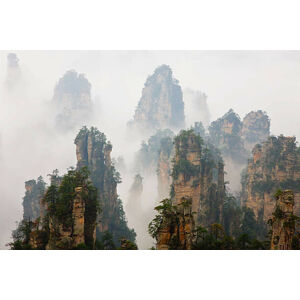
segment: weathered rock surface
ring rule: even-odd
[[[176,249],[190,249],[192,244],[192,234],[195,227],[199,225],[206,227],[214,223],[222,223],[223,206],[225,193],[223,164],[222,160],[215,148],[209,144],[204,144],[200,136],[195,134],[193,130],[183,131],[175,138],[175,155],[172,173],[171,202],[175,211],[174,213],[167,213],[162,222],[157,239],[157,249],[162,249],[173,248],[172,244],[176,243]]]
[[[270,121],[266,113],[260,111],[253,111],[247,114],[242,122],[239,117],[231,108],[224,116],[213,122],[211,124],[209,128],[209,137],[214,146],[215,146],[221,151],[225,164],[225,168],[226,174],[225,178],[229,183],[230,189],[234,192],[238,192],[241,190],[241,186],[239,182],[241,172],[246,166],[247,160],[250,156],[250,152],[255,144],[266,141],[270,133]]]
[[[172,189],[174,195],[173,202],[177,206],[181,201],[181,199],[191,199],[192,212],[195,213],[195,217],[196,225],[208,226],[213,223],[217,223],[222,221],[222,214],[224,195],[224,171],[222,158],[213,149],[201,143],[200,137],[194,134],[193,131],[185,131],[175,138],[175,158],[172,175],[173,178]]]
[[[293,236],[295,232],[295,221],[293,213],[294,203],[294,193],[290,190],[286,190],[279,193],[277,196],[276,204],[272,219],[271,218],[272,227],[271,250],[292,250],[292,244]]]
[[[113,166],[110,155],[112,150],[112,145],[106,140],[106,136],[95,128],[88,129],[84,126],[80,131],[75,140],[77,160],[77,168],[87,167],[90,172],[90,177],[93,184],[98,190],[101,212],[98,217],[98,221],[97,230],[99,239],[108,230],[113,236],[115,243],[119,245],[121,238],[125,238],[134,242],[136,233],[128,228],[127,223],[123,209],[122,203],[117,194],[117,185],[120,181],[120,176]]]
[[[36,180],[30,180],[25,182],[25,195],[23,199],[23,219],[26,220],[34,220],[40,216],[40,203],[43,196],[45,192],[46,185],[41,176]]]
[[[193,215],[191,210],[191,206],[188,204],[183,200],[180,204],[176,206],[176,215],[172,219],[166,218],[162,222],[161,226],[157,240],[157,250],[191,250],[193,241],[193,232],[195,228],[195,223]]]
[[[159,156],[157,165],[157,169],[158,191],[158,195],[159,199],[163,199],[169,197],[170,192],[170,188],[172,180],[171,176],[172,160],[174,153],[173,138],[169,137],[167,137],[161,140],[161,146],[159,150]]]
[[[72,205],[72,223],[68,226],[60,222],[57,218],[53,217],[49,217],[49,240],[46,247],[47,250],[60,249],[71,249],[77,247],[78,245],[85,244],[85,235],[86,237],[85,228],[85,204],[84,195],[87,191],[82,187],[76,187],[75,190],[75,194]],[[95,228],[96,223],[93,227]]]
[[[265,143],[256,145],[252,152],[252,157],[248,163],[247,171],[244,175],[243,181],[242,200],[247,207],[252,208],[257,218],[267,221],[271,217],[275,207],[275,201],[273,200],[273,196],[277,189],[290,189],[294,192],[295,210],[295,214],[300,216],[300,158],[299,151],[296,146],[296,142],[295,137],[289,137],[279,136],[277,137],[271,136]]]
[[[258,143],[261,143],[267,140],[270,134],[270,122],[269,118],[266,113],[260,110],[256,111],[252,111],[245,116],[243,120],[242,129],[241,134],[244,141],[245,148],[250,151],[252,150],[254,146]]]
[[[56,121],[56,125],[61,129],[66,130],[70,129],[79,128],[83,126],[91,117],[92,108],[91,95],[91,83],[87,80],[83,74],[78,74],[75,70],[71,70],[66,72],[62,78],[61,77],[54,89],[53,103],[57,112]]]
[[[140,174],[144,176],[149,175],[155,174],[157,170],[158,162],[161,151],[168,152],[170,148],[169,143],[170,145],[170,140],[174,137],[174,133],[169,129],[165,129],[163,130],[159,130],[153,135],[149,138],[147,142],[143,141],[140,149],[136,154],[134,164],[135,172]]]
[[[136,128],[142,131],[145,130],[152,132],[158,129],[166,129],[164,128],[176,129],[183,128],[185,123],[184,110],[184,104],[182,98],[182,91],[180,85],[178,84],[178,80],[174,79],[171,68],[166,65],[162,65],[155,70],[153,75],[149,76],[142,91],[142,95],[135,112],[133,120],[129,123],[130,127]]]

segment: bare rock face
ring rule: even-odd
[[[50,250],[57,249],[69,249],[76,248],[78,245],[85,244],[85,239],[86,235],[85,230],[85,205],[84,194],[88,192],[82,187],[75,187],[75,196],[72,202],[72,212],[71,210],[72,218],[72,223],[68,225],[61,223],[57,218],[53,217],[49,217],[49,240],[46,249]],[[95,223],[94,226],[95,229]]]
[[[98,195],[101,208],[101,212],[98,217],[97,232],[97,237],[100,239],[105,232],[108,231],[112,234],[115,244],[119,245],[121,237],[135,242],[135,235],[134,231],[128,228],[122,203],[117,194],[117,185],[120,181],[120,176],[113,166],[111,158],[112,145],[106,140],[106,136],[93,127],[90,129],[83,127],[80,131],[75,140],[77,160],[77,168],[87,167],[90,172],[90,177],[93,184],[98,189]]]
[[[242,123],[239,116],[231,109],[221,118],[211,123],[209,130],[209,137],[213,145],[221,151],[223,159],[224,159],[226,175],[225,178],[229,183],[230,190],[234,192],[238,192],[241,189],[240,184],[240,174],[246,164],[248,155],[247,150],[245,149],[243,140],[241,136],[242,128]]]
[[[172,180],[171,176],[172,160],[174,154],[173,139],[174,138],[168,137],[167,137],[161,140],[161,146],[159,150],[159,155],[157,167],[158,193],[159,199],[163,199],[169,197],[170,192],[170,188]]]
[[[204,144],[201,138],[192,131],[182,131],[175,139],[175,159],[172,173],[173,181],[172,185],[173,203],[178,206],[182,199],[191,199],[191,203],[192,211],[195,215],[195,219],[196,225],[208,226],[213,223],[220,223],[222,220],[222,215],[224,195],[224,172],[222,159],[214,148]]]
[[[195,227],[195,223],[190,204],[190,199],[182,199],[181,204],[173,206],[174,210],[173,215],[170,217],[163,219],[157,240],[157,250],[191,250],[193,241],[193,234]]]
[[[71,70],[66,72],[62,78],[61,77],[54,89],[53,103],[57,112],[56,120],[56,124],[60,129],[67,130],[82,127],[91,117],[92,108],[91,95],[91,83],[87,80],[83,74],[78,74],[75,70]]]
[[[249,150],[252,150],[254,146],[258,143],[261,143],[267,140],[270,134],[270,122],[269,118],[266,113],[260,110],[256,111],[252,111],[245,116],[243,120],[242,128],[242,132],[241,132],[245,147]]]
[[[266,113],[260,111],[252,111],[246,115],[242,122],[237,114],[231,109],[221,118],[211,123],[209,129],[210,139],[214,146],[216,146],[221,152],[225,163],[226,179],[229,183],[230,189],[234,192],[240,192],[241,188],[240,181],[240,175],[242,171],[246,166],[247,160],[250,156],[250,152],[255,144],[266,141],[270,133],[270,121]]]
[[[299,151],[296,146],[296,142],[295,137],[289,137],[279,136],[277,137],[271,136],[265,143],[256,145],[252,152],[252,157],[248,163],[247,171],[244,175],[242,182],[243,187],[242,194],[242,199],[245,205],[253,210],[257,218],[266,221],[271,217],[276,204],[272,197],[278,188],[283,189],[281,190],[289,189],[294,192],[295,210],[295,215],[300,215],[300,158]]]
[[[271,218],[272,227],[271,250],[292,250],[292,242],[293,236],[295,232],[295,221],[293,213],[294,203],[294,193],[290,190],[286,190],[282,192],[280,190],[277,196],[276,194],[277,201],[276,199],[276,204],[272,219]]]
[[[25,195],[23,199],[23,219],[26,220],[34,220],[40,216],[40,203],[45,191],[46,185],[42,177],[40,177],[36,180],[30,180],[25,182],[25,191],[26,189]]]
[[[152,132],[158,129],[163,129],[167,128],[174,129],[183,128],[185,123],[184,110],[184,104],[182,98],[182,91],[177,80],[173,78],[172,71],[170,67],[166,65],[162,65],[155,70],[153,75],[149,76],[142,91],[142,96],[139,102],[133,118],[129,125],[140,130],[145,130]]]
[[[162,209],[163,213],[162,221],[160,225],[156,236],[157,242],[157,249],[191,249],[194,227],[200,225],[206,227],[214,223],[222,223],[223,206],[225,193],[223,162],[217,150],[212,146],[204,143],[200,136],[195,134],[193,130],[188,131],[181,131],[179,135],[175,137],[175,155],[172,173],[172,183],[169,203],[165,202]]]
[[[85,225],[84,227],[85,221],[84,223],[85,206],[85,202],[82,195],[85,191],[82,187],[79,187],[75,188],[75,197],[73,203],[72,217],[73,219],[73,235],[72,233],[73,239],[73,244],[76,248],[79,244],[84,244],[85,242],[85,236],[84,231]]]
[[[224,116],[211,123],[209,130],[210,137],[211,141],[221,152],[224,157],[228,157],[242,163],[247,159],[247,155],[241,135],[243,125],[239,117],[231,108]]]
[[[144,176],[154,174],[156,172],[161,151],[168,152],[170,148],[169,144],[172,140],[175,134],[169,129],[165,129],[163,130],[159,130],[153,135],[149,138],[147,142],[143,141],[140,149],[135,156],[135,171],[140,174]]]

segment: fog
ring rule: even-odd
[[[122,173],[123,181],[117,188],[126,210],[126,203],[134,175],[131,169],[135,152],[139,149],[142,139],[147,140],[149,136],[131,138],[126,130],[126,124],[132,118],[147,77],[152,74],[155,68],[163,63],[169,65],[182,88],[206,93],[210,121],[216,120],[231,108],[243,118],[249,111],[260,109],[267,112],[271,120],[271,134],[279,134],[300,136],[300,120],[299,116],[300,102],[300,51],[292,51],[132,51],[0,51],[0,189],[1,193],[0,208],[0,247],[4,248],[10,240],[11,232],[15,227],[15,222],[22,218],[22,198],[25,192],[24,181],[34,179],[41,175],[47,180],[47,174],[58,168],[61,174],[65,173],[68,167],[75,166],[76,162],[74,139],[80,126],[68,132],[61,132],[54,127],[55,115],[50,105],[55,85],[67,70],[73,69],[80,73],[84,73],[92,86],[92,98],[94,110],[93,119],[86,120],[85,125],[93,125],[106,134],[113,146],[112,157],[123,156],[128,169]],[[151,188],[156,189],[156,179],[152,178],[144,180],[143,205],[148,211],[159,200],[151,194]],[[185,104],[187,127],[199,120],[198,111],[190,108],[188,100]],[[13,68],[19,69],[12,73],[7,64],[7,55],[11,52],[16,53],[19,61],[13,61]],[[142,244],[144,248],[151,247],[151,238],[138,236],[138,244]],[[129,220],[129,225],[134,225],[134,220]]]

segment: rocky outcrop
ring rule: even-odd
[[[120,239],[125,238],[134,242],[136,233],[128,228],[127,223],[123,209],[122,203],[117,194],[117,184],[121,182],[119,173],[115,169],[112,163],[111,158],[112,145],[106,140],[106,136],[95,128],[88,129],[84,126],[80,131],[75,140],[77,160],[77,168],[87,167],[90,173],[90,177],[93,184],[97,189],[101,211],[98,217],[97,236],[99,240],[106,231],[112,234],[115,244],[120,246]]]
[[[149,76],[142,91],[142,95],[135,112],[133,119],[129,124],[131,128],[136,128],[142,131],[154,132],[154,130],[167,128],[174,129],[183,128],[185,123],[184,110],[184,104],[182,98],[182,91],[180,85],[178,84],[178,80],[174,79],[171,68],[166,65],[162,65],[155,70],[153,75]]]
[[[85,244],[85,206],[84,193],[88,192],[82,187],[75,187],[75,195],[72,204],[71,212],[72,222],[68,225],[61,222],[56,216],[52,215],[49,216],[49,240],[47,244],[46,249],[50,250],[57,249],[69,249],[76,248],[78,245]],[[94,230],[95,232],[95,225]]]
[[[158,195],[159,199],[163,199],[169,197],[170,191],[171,181],[171,176],[172,160],[174,153],[173,138],[169,137],[168,137],[161,139],[161,145],[159,151],[159,156],[157,166],[157,171]]]
[[[211,123],[209,130],[210,139],[213,144],[220,150],[224,158],[227,157],[233,159],[238,162],[243,163],[247,158],[247,153],[244,147],[243,140],[241,136],[242,128],[243,125],[241,121],[239,116],[231,109],[221,118]]]
[[[44,182],[42,177],[40,177],[36,180],[30,180],[25,182],[25,195],[23,199],[23,219],[26,220],[33,220],[37,219],[40,215],[41,200],[45,192],[46,186],[45,182]]]
[[[165,206],[159,206],[157,210],[162,210],[162,217],[155,220],[163,220],[157,225],[158,231],[154,235],[157,240],[157,249],[172,248],[174,243],[181,249],[190,249],[192,242],[192,234],[195,227],[200,225],[206,227],[214,223],[222,223],[223,204],[225,193],[223,162],[217,150],[211,145],[204,143],[200,136],[195,134],[193,130],[181,131],[179,135],[175,138],[175,154],[172,175],[171,198],[169,204],[166,198],[163,202]]]
[[[169,129],[164,130],[158,130],[154,135],[149,138],[147,142],[143,141],[140,150],[136,153],[135,158],[134,164],[135,172],[143,175],[149,175],[154,174],[157,170],[158,165],[159,157],[162,151],[168,155],[169,151],[171,151],[169,145],[175,134]]]
[[[33,180],[26,182],[26,194],[24,198],[24,218],[14,232],[13,237],[14,242],[10,244],[13,249],[95,249],[97,237],[99,241],[98,246],[102,249],[107,249],[99,246],[105,236],[112,236],[112,243],[119,248],[122,238],[134,242],[136,233],[128,228],[122,203],[117,194],[117,184],[121,180],[112,163],[110,156],[112,146],[106,139],[105,135],[94,128],[88,129],[84,127],[80,131],[75,140],[78,163],[76,169],[70,168],[64,176],[58,176],[58,170],[54,170],[50,177],[51,184],[46,190],[45,185],[40,176],[37,182]],[[37,193],[39,185],[43,187],[43,191]]]
[[[300,216],[300,158],[299,151],[296,146],[296,142],[295,137],[276,136],[271,136],[266,142],[256,145],[252,152],[252,158],[249,160],[247,170],[243,177],[242,183],[243,187],[242,194],[242,200],[245,205],[253,210],[257,218],[266,221],[271,217],[275,207],[275,201],[273,200],[273,196],[277,189],[290,189],[294,192],[295,210],[295,214]]]
[[[286,190],[284,191],[278,191],[276,195],[276,204],[272,219],[271,220],[272,227],[271,250],[292,250],[292,245],[293,238],[295,231],[295,219],[293,214],[294,200],[294,193],[290,190]]]
[[[229,182],[229,186],[232,192],[240,192],[241,188],[240,181],[240,175],[242,171],[246,166],[247,160],[250,156],[250,152],[254,144],[265,141],[268,137],[270,132],[270,121],[266,113],[260,111],[252,111],[246,115],[242,122],[237,114],[231,109],[221,118],[211,123],[209,130],[209,138],[213,145],[220,150],[224,159],[226,175],[225,179]]]
[[[213,223],[217,223],[222,221],[222,214],[225,189],[224,184],[224,175],[223,162],[215,148],[207,144],[204,144],[202,139],[191,130],[189,131],[182,131],[175,139],[175,156],[172,174],[173,179],[172,188],[172,199],[174,204],[177,205],[181,202],[181,199],[191,199],[191,203],[192,211],[195,215],[195,219],[196,225],[208,226]]]
[[[62,78],[61,77],[54,89],[53,103],[57,113],[56,120],[56,124],[60,129],[67,130],[82,127],[91,117],[92,108],[91,95],[91,83],[87,80],[83,74],[78,74],[75,70],[71,70],[66,72]]]
[[[256,111],[252,111],[245,116],[243,120],[241,134],[244,141],[245,148],[250,151],[252,150],[254,146],[258,143],[261,143],[267,140],[270,134],[270,120],[266,113],[260,110]]]
[[[169,211],[165,216],[160,226],[159,233],[157,237],[157,250],[191,250],[193,242],[193,235],[195,228],[195,223],[190,204],[190,199],[183,199],[179,205],[172,205],[172,211]]]

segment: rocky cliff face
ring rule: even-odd
[[[190,199],[182,199],[181,203],[177,205],[172,204],[165,212],[161,223],[157,237],[157,250],[191,250],[193,242],[193,234],[195,227],[195,223],[191,208],[191,203]]]
[[[252,150],[254,146],[258,143],[261,143],[267,140],[270,134],[270,122],[269,118],[266,113],[260,110],[256,111],[252,111],[245,116],[243,120],[241,134],[244,141],[245,148],[250,151]]]
[[[231,109],[221,118],[211,123],[209,130],[209,138],[215,147],[216,146],[221,152],[225,163],[226,179],[229,183],[230,188],[234,192],[239,192],[241,189],[240,182],[240,174],[247,164],[247,160],[250,156],[250,152],[254,144],[265,141],[268,137],[270,132],[270,122],[268,117],[263,111],[252,111],[246,115],[242,122],[237,114]]]
[[[51,250],[56,249],[69,249],[76,248],[78,245],[85,244],[85,224],[87,220],[85,220],[85,202],[84,198],[88,192],[85,188],[81,187],[75,187],[75,195],[71,205],[71,209],[70,213],[72,220],[72,222],[68,224],[61,222],[56,216],[52,215],[49,216],[49,239],[45,249]],[[94,233],[96,230],[96,225],[94,221]],[[95,241],[95,233],[94,236],[93,245]],[[35,234],[35,232],[32,233]]]
[[[286,190],[282,192],[280,190],[276,196],[276,204],[272,219],[271,220],[272,227],[271,250],[292,250],[292,245],[293,238],[295,231],[295,219],[293,214],[294,202],[294,193],[290,190]]]
[[[229,110],[223,117],[211,123],[209,130],[209,137],[213,145],[221,151],[223,159],[224,159],[226,175],[225,179],[229,182],[229,186],[231,190],[235,192],[240,190],[240,174],[242,170],[245,166],[247,161],[248,154],[246,149],[245,149],[243,140],[241,134],[243,125],[239,117],[233,110]]]
[[[66,130],[70,129],[79,128],[85,124],[87,120],[91,118],[92,107],[91,96],[91,85],[88,81],[83,74],[78,74],[75,70],[71,70],[66,72],[62,78],[61,77],[54,89],[53,103],[57,112],[56,121],[56,125],[60,128]]]
[[[33,180],[26,182],[26,194],[23,201],[24,209],[24,216],[13,236],[14,242],[10,244],[13,249],[72,249],[76,248],[85,249],[114,249],[120,246],[121,239],[125,239],[134,246],[135,237],[136,233],[128,228],[122,203],[117,194],[117,185],[120,181],[119,175],[112,164],[110,155],[112,148],[111,144],[106,141],[106,136],[95,128],[88,129],[84,127],[80,131],[75,140],[78,163],[76,169],[72,168],[63,176],[58,176],[58,170],[54,170],[51,176],[51,185],[46,189],[41,177],[37,181]],[[98,245],[94,242],[98,239]]]
[[[162,65],[155,70],[153,75],[149,76],[142,91],[142,96],[139,102],[132,122],[130,122],[130,126],[142,130],[146,130],[152,133],[154,130],[167,128],[174,129],[183,128],[185,123],[184,112],[184,104],[182,98],[182,91],[177,80],[173,78],[172,69],[166,65]]]
[[[23,199],[23,219],[26,220],[34,220],[40,216],[40,203],[43,196],[45,192],[46,186],[45,182],[44,182],[42,177],[40,177],[36,180],[30,180],[25,182],[25,195]]]
[[[168,137],[161,139],[161,145],[159,151],[159,156],[157,166],[157,171],[158,195],[159,199],[163,199],[169,197],[170,191],[171,181],[171,177],[172,159],[174,155],[174,151],[173,138],[169,137]]]
[[[175,155],[172,173],[171,199],[170,204],[175,213],[166,213],[159,227],[157,237],[157,248],[162,249],[166,247],[176,240],[181,249],[185,248],[190,249],[193,227],[201,225],[206,227],[214,223],[222,223],[223,204],[225,193],[223,163],[221,157],[213,146],[204,143],[200,136],[195,134],[193,130],[188,131],[182,131],[175,139]]]
[[[197,225],[207,226],[216,222],[221,222],[224,196],[224,177],[223,162],[217,151],[211,146],[203,143],[202,139],[191,130],[189,131],[182,131],[175,139],[175,158],[172,172],[173,182],[172,184],[173,202],[176,206],[181,202],[181,199],[191,199],[192,212],[195,213],[195,220]]]
[[[128,228],[127,223],[123,209],[122,203],[117,194],[117,185],[120,181],[119,173],[117,172],[112,164],[111,157],[112,145],[106,140],[106,136],[95,128],[88,129],[84,126],[80,131],[75,140],[77,160],[77,168],[87,167],[90,172],[90,177],[93,184],[98,190],[101,212],[98,218],[97,235],[100,239],[104,232],[108,231],[112,234],[115,244],[120,245],[120,238],[125,238],[134,242],[136,233]]]
[[[170,148],[168,145],[170,144],[170,140],[174,137],[174,133],[168,129],[163,130],[158,130],[154,135],[149,138],[147,142],[143,141],[140,150],[136,153],[135,158],[134,166],[136,172],[146,176],[146,175],[155,174],[158,164],[159,158],[161,151],[162,151],[168,155]]]
[[[95,249],[96,236],[97,198],[97,191],[93,186],[88,178],[88,173],[86,169],[77,170],[71,169],[63,177],[59,177],[56,169],[51,176],[51,184],[46,190],[44,182],[39,179],[38,183],[43,183],[44,192],[39,195],[39,214],[34,218],[23,218],[18,227],[13,233],[13,238],[12,249],[75,249],[79,247],[86,249]],[[36,184],[33,180],[26,183],[26,194],[32,193]]]
[[[242,200],[247,207],[252,208],[257,218],[267,221],[271,217],[275,207],[275,201],[273,200],[273,196],[277,189],[290,189],[294,192],[295,198],[295,214],[299,216],[300,214],[300,158],[299,151],[296,146],[296,142],[295,137],[289,137],[279,136],[277,137],[271,136],[265,143],[256,145],[252,152],[252,158],[249,160],[247,170],[243,177],[242,183],[243,187],[242,194]]]

